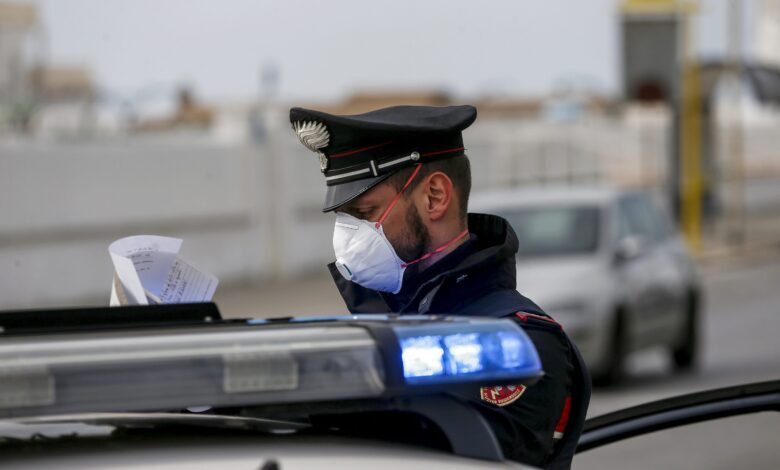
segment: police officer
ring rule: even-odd
[[[476,120],[476,110],[471,106],[430,107],[424,106],[395,106],[358,115],[342,116],[297,107],[290,110],[292,128],[302,144],[316,153],[327,187],[323,212],[336,212],[333,243],[337,261],[328,266],[349,310],[354,313],[446,314],[513,318],[523,327],[538,349],[546,375],[527,389],[521,385],[483,387],[468,398],[491,424],[506,457],[535,466],[548,466],[566,429],[572,396],[574,348],[560,327],[533,302],[516,291],[515,261],[519,241],[507,221],[497,216],[466,213],[472,178],[461,132]]]

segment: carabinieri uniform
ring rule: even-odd
[[[405,271],[400,291],[392,293],[369,289],[347,279],[334,263],[328,266],[350,313],[440,314],[513,318],[534,341],[546,373],[537,383],[527,388],[511,384],[482,388],[461,396],[477,407],[492,427],[507,458],[536,466],[569,466],[573,452],[572,442],[566,443],[567,449],[560,449],[567,433],[578,435],[581,430],[567,427],[573,409],[582,419],[587,408],[590,386],[579,352],[559,325],[537,305],[517,291],[515,260],[519,242],[507,220],[492,215],[468,214],[468,240],[422,272],[414,265]],[[431,107],[421,106],[396,106],[359,115],[340,116],[299,108],[290,110],[290,118],[294,131],[304,145],[316,153],[327,187],[323,212],[333,211],[363,194],[401,169],[445,158],[466,158],[461,132],[476,120],[476,109],[470,106]],[[567,454],[563,459],[552,460],[557,452]]]

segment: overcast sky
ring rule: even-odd
[[[101,86],[117,93],[130,94],[187,83],[206,99],[237,100],[258,97],[262,65],[274,64],[279,72],[279,95],[284,99],[334,99],[359,89],[441,87],[460,95],[506,92],[537,95],[570,83],[611,93],[618,92],[617,0],[491,0],[471,1],[449,0],[284,0],[274,1],[252,0],[29,0],[40,5],[48,39],[50,60],[54,63],[87,65]],[[705,53],[723,49],[724,0],[704,0],[700,39]]]

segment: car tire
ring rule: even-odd
[[[694,370],[698,364],[699,354],[699,327],[698,323],[699,311],[699,304],[698,297],[695,292],[691,292],[688,296],[686,303],[686,316],[683,335],[680,344],[676,347],[672,349],[672,360],[675,371],[681,372]]]
[[[627,339],[626,335],[627,329],[625,325],[626,317],[622,309],[618,309],[616,312],[612,330],[609,336],[610,341],[607,350],[607,357],[605,365],[601,371],[593,375],[593,384],[599,386],[609,386],[616,385],[623,381],[625,372],[625,360],[627,353]]]

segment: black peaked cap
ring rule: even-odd
[[[400,169],[418,164],[464,155],[464,148],[461,132],[475,121],[477,113],[472,105],[442,107],[424,106],[394,106],[356,115],[334,115],[319,111],[294,107],[290,111],[290,121],[297,136],[305,146],[318,154],[322,171],[326,179],[327,191],[323,212],[331,211],[361,195],[381,182]]]

